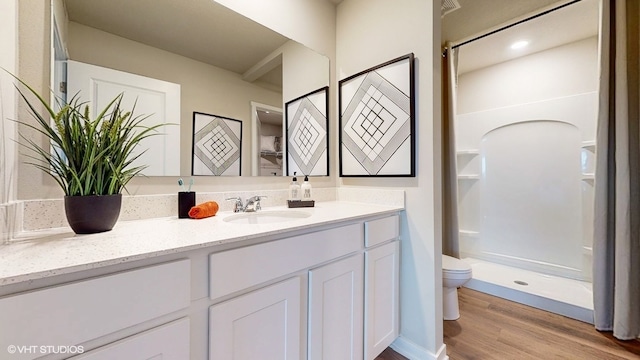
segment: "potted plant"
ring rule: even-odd
[[[147,167],[131,165],[143,152],[135,154],[134,150],[144,138],[158,134],[155,130],[163,124],[144,126],[143,122],[148,116],[134,116],[135,104],[129,112],[122,105],[123,94],[118,95],[105,106],[95,117],[91,118],[88,104],[80,100],[77,94],[68,102],[59,104],[60,109],[56,111],[32,88],[21,80],[17,79],[29,91],[24,91],[17,87],[19,93],[27,105],[36,122],[34,125],[23,121],[17,121],[45,136],[51,145],[44,146],[20,132],[22,143],[30,152],[31,164],[48,174],[58,183],[65,193],[64,201],[67,220],[75,233],[82,234],[102,232],[111,230],[117,221],[121,207],[122,191],[130,180]],[[42,114],[37,111],[35,104],[42,105],[46,113]],[[32,102],[28,98],[30,92],[37,101]]]

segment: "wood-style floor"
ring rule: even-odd
[[[640,341],[619,341],[609,333],[600,333],[590,324],[568,318],[465,288],[459,290],[459,297],[461,318],[456,321],[444,321],[444,340],[450,360],[551,360],[555,359],[584,360],[595,360],[640,359]],[[407,360],[389,348],[375,360]]]
[[[567,359],[592,360],[640,359],[640,341],[618,341],[609,333],[603,333],[596,331],[593,325],[468,289],[462,288],[459,292],[461,318],[456,321],[444,321],[444,342],[447,346],[447,352],[451,360],[484,359],[509,360]]]
[[[376,360],[407,360],[407,358],[399,354],[390,348],[387,348],[386,350],[382,352],[379,356],[374,359]]]

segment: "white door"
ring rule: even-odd
[[[79,94],[81,100],[90,102],[90,110],[93,117],[119,94],[124,93],[122,104],[125,109],[130,109],[135,105],[134,116],[139,115],[150,116],[141,123],[145,126],[152,126],[158,124],[174,124],[160,127],[159,131],[162,135],[149,137],[142,141],[137,152],[147,151],[130,166],[148,165],[142,174],[148,176],[178,176],[180,171],[180,85],[164,81],[102,67],[68,60],[67,71],[67,99],[70,100],[74,95]]]
[[[140,360],[180,360],[189,359],[190,355],[190,323],[188,318],[184,318],[168,324],[143,332],[94,350],[85,353],[79,356],[70,358],[74,360],[110,360],[117,359]],[[70,347],[70,352],[72,353],[79,349],[78,347]]]
[[[219,304],[209,307],[209,360],[254,360],[258,359],[273,360],[296,360],[301,358],[301,280],[298,276],[284,281],[249,293]]]
[[[309,272],[309,307],[308,360],[340,360],[344,359],[359,360],[363,358],[363,255],[359,254],[348,258],[335,262]]]
[[[399,333],[399,241],[389,243],[366,251],[365,256],[365,353],[364,359],[373,360],[397,338]]]

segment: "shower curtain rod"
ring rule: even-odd
[[[520,24],[537,18],[547,14],[563,8],[581,1],[583,0],[574,0],[569,2],[551,9],[547,10],[535,15],[526,18],[516,22],[497,29],[463,42],[459,44],[452,46],[452,49],[455,49],[459,47],[475,41],[505,30]]]

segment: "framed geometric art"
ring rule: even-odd
[[[237,120],[220,116],[197,112],[193,112],[192,169],[192,175],[237,176],[241,175],[242,122]]]
[[[328,135],[328,87],[324,87],[285,103],[285,109],[287,146],[286,147],[286,175],[291,177],[295,171],[297,175],[324,176],[329,176]]]
[[[340,115],[339,124],[339,165],[341,177],[415,177],[415,140],[414,57],[412,53],[374,67],[339,81],[339,109]]]

